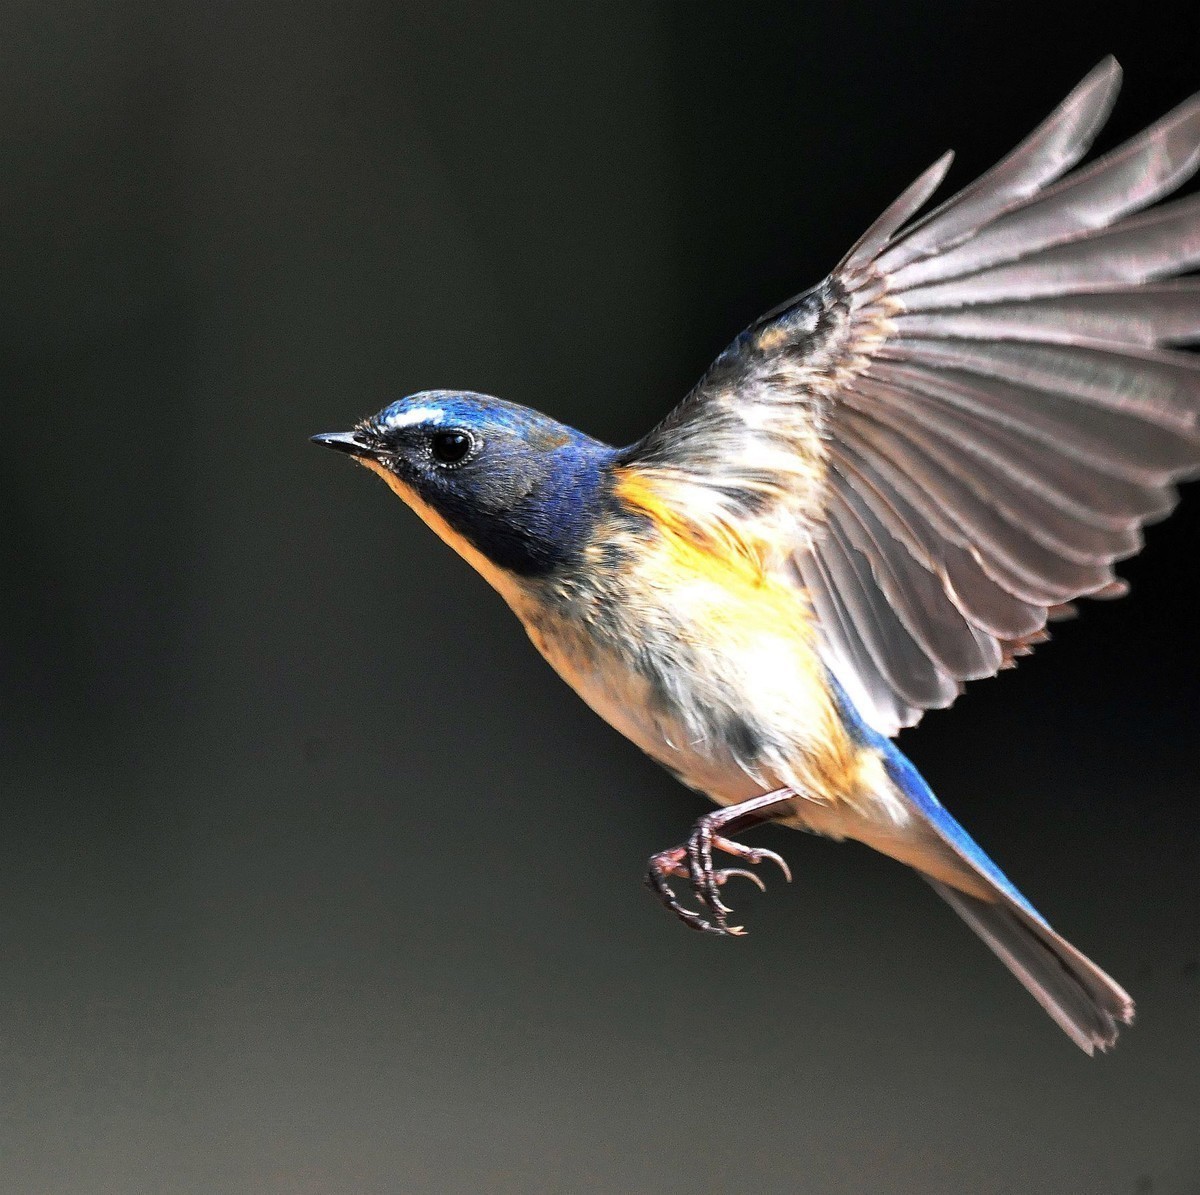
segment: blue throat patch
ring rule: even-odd
[[[617,456],[616,450],[530,408],[474,392],[438,390],[418,392],[394,403],[360,426],[361,433],[390,470],[495,566],[522,577],[547,575],[577,559],[590,541],[597,523],[611,510],[612,467]],[[439,448],[448,433],[452,437],[450,457]]]
[[[614,449],[563,427],[552,443],[548,436],[528,435],[505,450],[500,460],[493,441],[486,471],[477,480],[462,478],[459,485],[430,497],[451,526],[494,564],[520,577],[547,576],[577,559],[590,541],[595,525],[608,509]]]

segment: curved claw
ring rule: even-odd
[[[670,857],[673,852],[664,852],[652,859],[644,881],[656,894],[665,906],[673,912],[684,924],[697,931],[716,934],[738,936],[745,932],[741,927],[729,927],[724,924],[723,916],[718,913],[716,921],[709,921],[699,913],[684,907],[666,880],[677,863]]]
[[[754,848],[745,857],[752,863],[757,864],[765,860],[773,863],[781,870],[786,882],[791,883],[793,878],[790,868],[785,859],[774,851],[762,848]]]
[[[736,876],[742,877],[754,883],[762,892],[766,892],[766,886],[762,879],[755,873],[747,869],[735,868],[726,868],[715,873],[714,878],[717,884],[722,887],[729,878]]]
[[[775,863],[788,883],[792,880],[791,870],[782,856],[768,849],[747,847],[718,833],[719,829],[736,827],[738,817],[731,818],[727,810],[705,816],[698,821],[684,845],[660,852],[651,858],[645,881],[659,898],[681,921],[697,931],[727,936],[745,936],[746,930],[741,926],[731,926],[726,921],[733,910],[720,899],[720,888],[734,876],[744,877],[765,893],[767,887],[759,874],[742,867],[714,869],[713,854],[715,849],[755,866],[765,860]],[[687,878],[693,896],[710,915],[684,907],[667,882],[670,877]],[[760,805],[785,803],[789,795],[781,790],[733,807],[756,816]]]

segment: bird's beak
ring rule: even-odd
[[[312,442],[358,457],[373,458],[375,454],[369,445],[357,438],[355,433],[324,433],[311,437]]]

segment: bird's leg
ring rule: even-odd
[[[758,874],[743,868],[713,869],[713,851],[718,850],[755,865],[767,859],[777,865],[790,883],[791,874],[786,861],[773,851],[748,847],[733,841],[730,836],[777,817],[796,799],[796,793],[791,788],[783,788],[706,814],[698,820],[686,844],[655,854],[650,861],[645,881],[666,907],[686,924],[698,931],[737,936],[746,933],[742,927],[728,925],[727,919],[731,909],[720,900],[719,890],[732,876],[744,876],[766,891]],[[688,877],[694,895],[713,914],[711,919],[682,905],[667,881],[672,877]]]

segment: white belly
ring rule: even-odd
[[[598,715],[689,786],[726,805],[781,787],[810,788],[804,763],[822,750],[821,729],[829,723],[828,702],[799,664],[794,645],[740,642],[726,651],[708,643],[698,659],[678,642],[662,643],[662,668],[648,670],[667,679],[657,687],[646,677],[647,631],[637,646],[643,657],[640,671],[627,653],[599,645],[568,622],[547,618],[541,610],[537,619],[522,619],[533,642],[557,673]],[[750,726],[769,747],[775,766],[739,755],[728,728]],[[660,691],[669,684],[669,698]]]
[[[607,666],[579,666],[579,661],[559,646],[539,643],[539,649],[558,674],[601,718],[685,783],[721,804],[731,804],[767,790],[763,783],[752,778],[719,744],[701,740],[681,720],[655,711],[648,684],[611,660]]]

